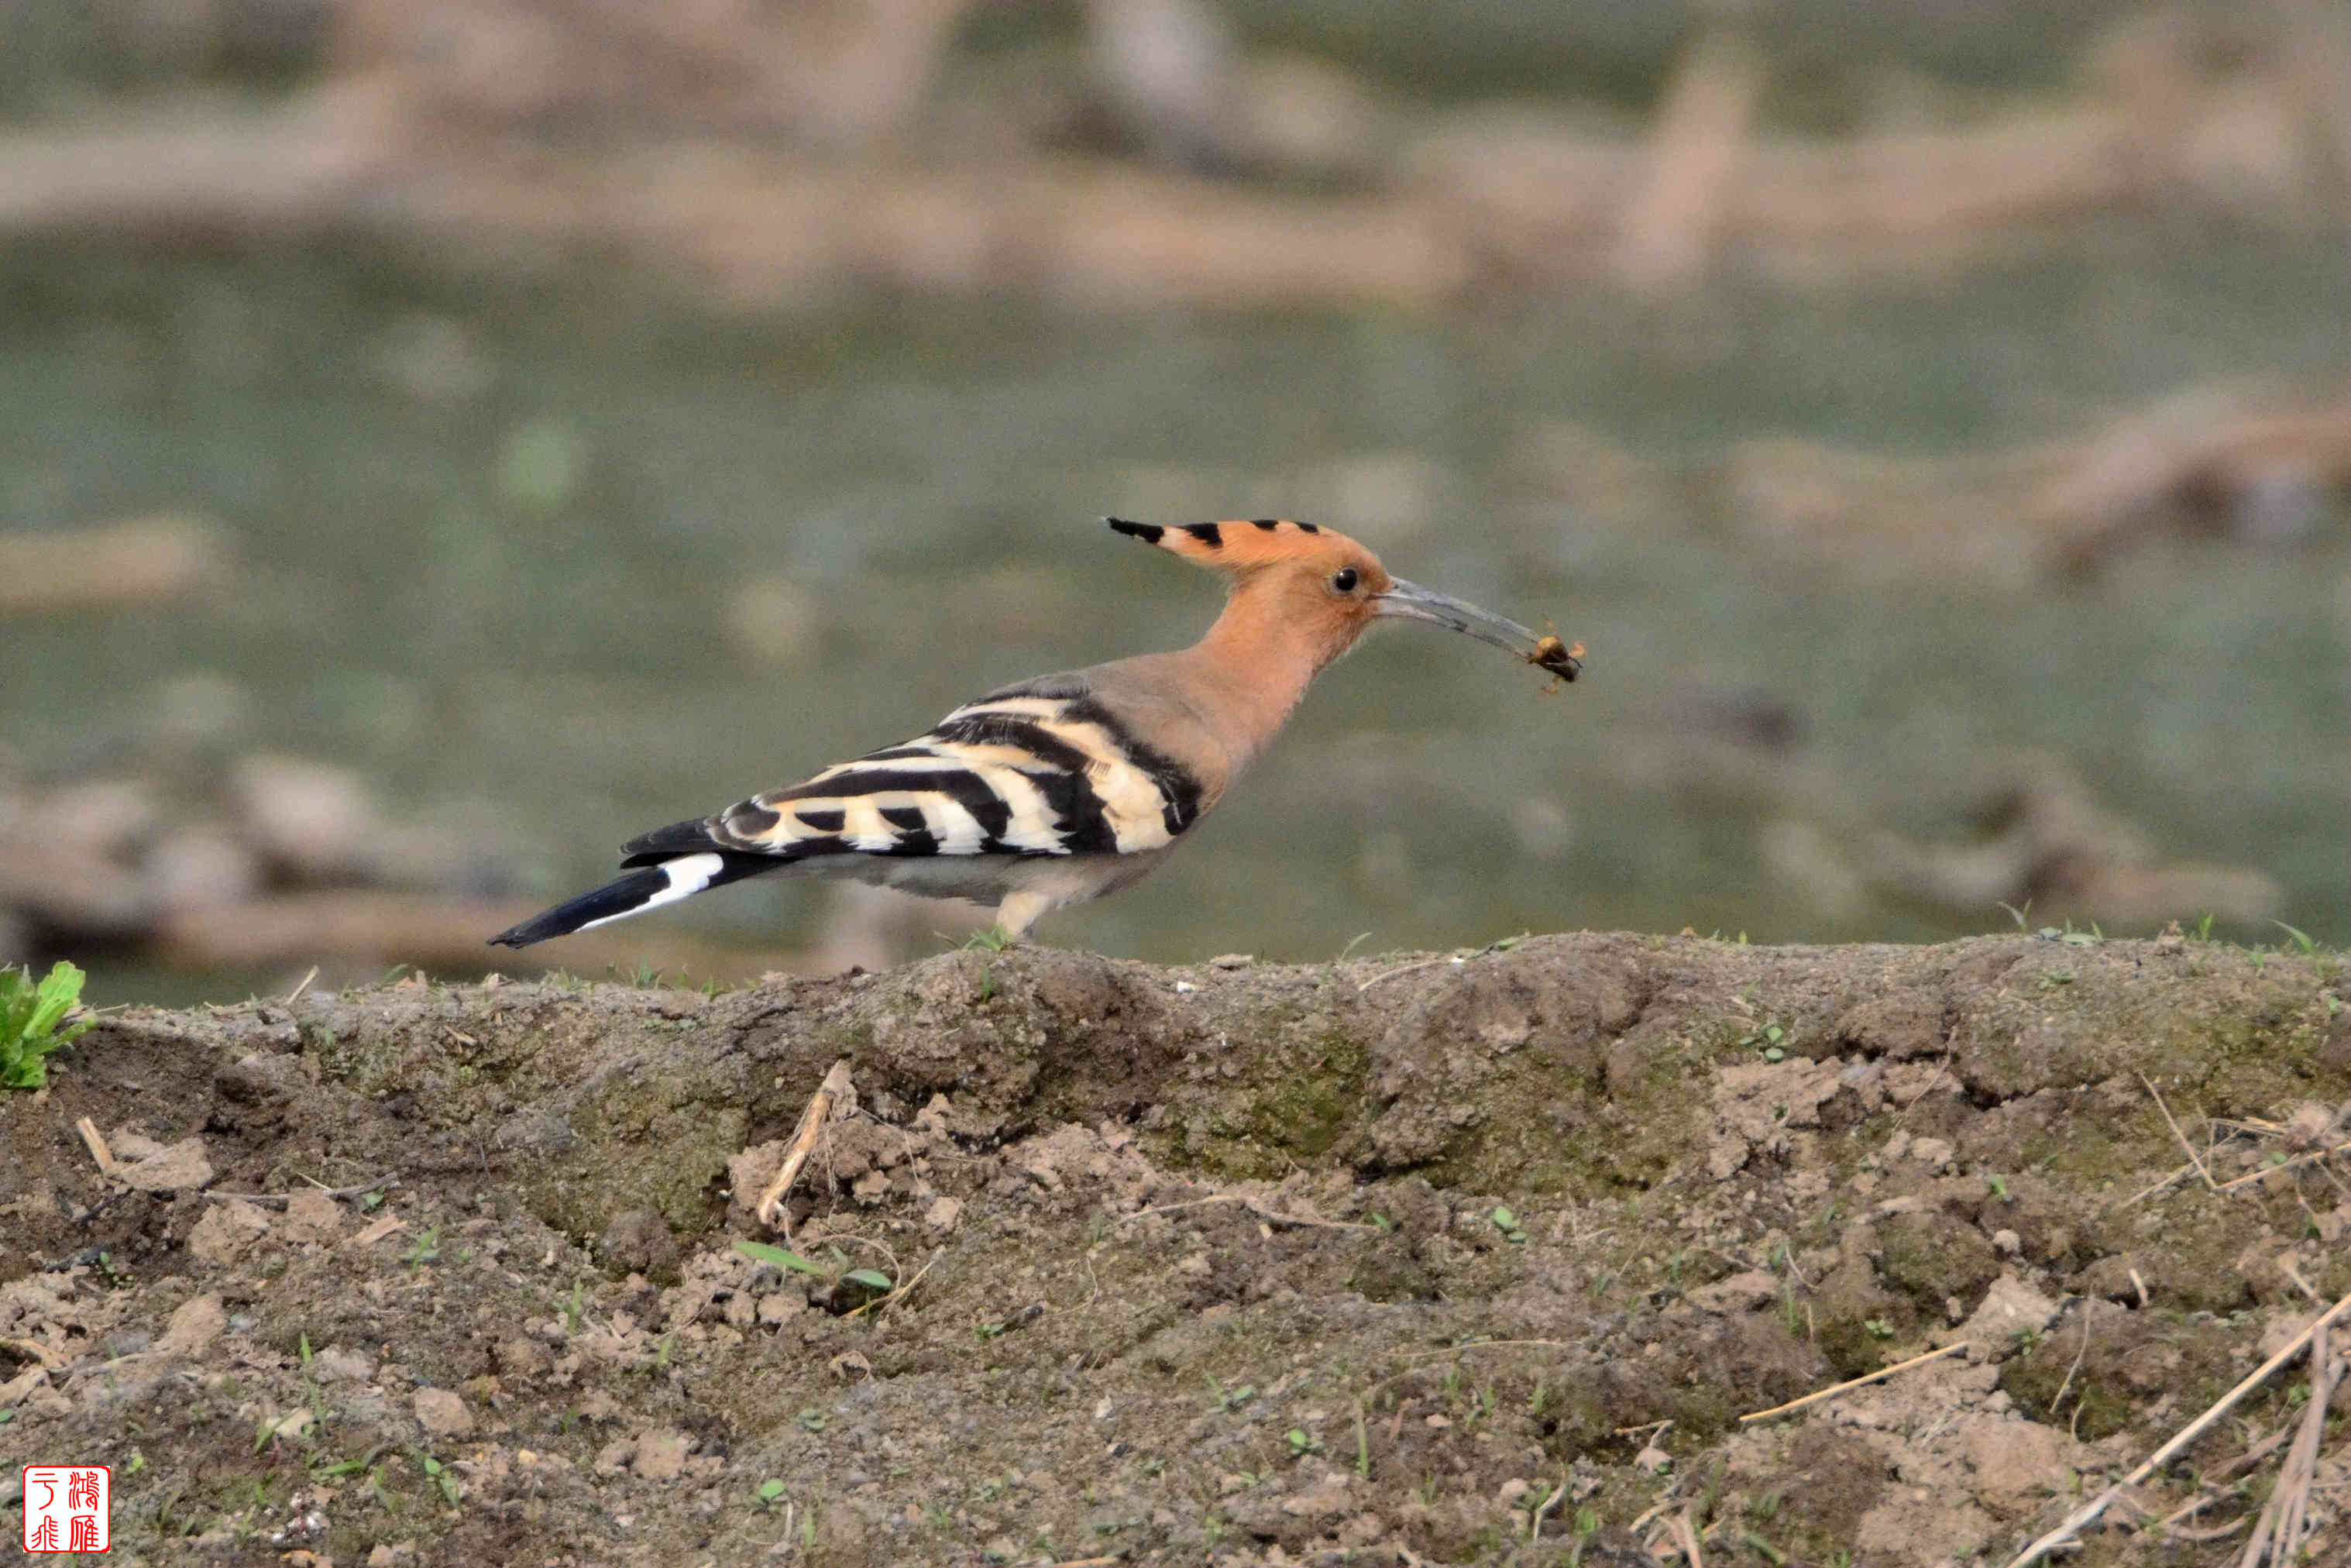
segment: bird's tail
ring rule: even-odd
[[[519,948],[624,918],[765,871],[778,869],[782,862],[771,856],[713,851],[686,854],[633,870],[603,886],[556,906],[491,938],[490,944]]]

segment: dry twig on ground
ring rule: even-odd
[[[1879,1382],[1903,1372],[1966,1350],[1971,1342],[1959,1341],[1775,1406],[1744,1415],[1740,1419],[1742,1425],[1793,1412],[1855,1388]]]
[[[836,1107],[853,1107],[855,1092],[848,1059],[841,1059],[832,1065],[811,1097],[799,1123],[780,1169],[756,1202],[755,1212],[762,1223],[790,1239],[785,1202],[829,1122],[843,1112]]]
[[[2328,1404],[2343,1365],[2331,1355],[2325,1318],[2322,1318],[2310,1333],[2312,1375],[2304,1416],[2239,1563],[2239,1568],[2259,1568],[2264,1560],[2280,1567],[2297,1560],[2304,1535],[2317,1458],[2324,1437]]]
[[[1570,1489],[1570,1476],[1563,1472],[1559,1485],[1532,1513],[1530,1523],[1529,1543],[1531,1550],[1539,1543],[1541,1529],[1546,1518],[1566,1496]]]
[[[1290,1214],[1270,1208],[1255,1198],[1240,1194],[1217,1194],[1209,1197],[1145,1208],[1119,1218],[1123,1223],[1150,1216],[1217,1204],[1238,1204],[1266,1222],[1289,1226],[1377,1232],[1383,1228],[1371,1224],[1324,1219],[1319,1217]]]
[[[119,1163],[113,1155],[107,1142],[90,1117],[84,1116],[76,1124],[76,1129],[102,1175],[111,1173]]]
[[[2259,1181],[2264,1177],[2323,1160],[2335,1155],[2351,1152],[2351,1142],[2345,1142],[2327,1148],[2314,1150],[2258,1170],[2220,1185],[2215,1190],[2225,1192]]]
[[[2159,1448],[2131,1472],[2070,1515],[2059,1526],[2032,1542],[2009,1563],[2006,1568],[2023,1568],[2072,1543],[2082,1530],[2096,1521],[2115,1501],[2192,1443],[2247,1395],[2299,1355],[2336,1320],[2351,1312],[2351,1294],[2347,1294]]]
[[[331,1199],[345,1200],[401,1186],[401,1179],[395,1176],[343,1187],[327,1188],[313,1185],[310,1189]],[[200,1196],[211,1199],[241,1201],[267,1206],[282,1207],[299,1193],[255,1193],[204,1190]]]
[[[2167,1125],[2189,1158],[2191,1165],[2209,1189],[2217,1188],[2209,1170],[2189,1142],[2161,1096],[2145,1072],[2137,1074],[2154,1100]]]

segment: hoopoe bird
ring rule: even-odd
[[[622,847],[623,876],[496,936],[492,943],[518,948],[643,913],[736,881],[772,873],[862,880],[930,896],[993,904],[1001,937],[1017,941],[1046,912],[1120,891],[1157,868],[1275,737],[1313,679],[1383,618],[1426,622],[1491,643],[1571,681],[1583,648],[1392,575],[1363,544],[1314,524],[1272,519],[1167,527],[1108,518],[1111,528],[1229,577],[1226,608],[1196,644],[1019,682],[956,709],[924,736],[826,768],[800,782],[641,836]]]

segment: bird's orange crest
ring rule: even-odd
[[[1276,518],[1218,521],[1171,527],[1110,517],[1104,519],[1113,529],[1164,549],[1199,566],[1233,570],[1301,561],[1358,559],[1371,556],[1357,541],[1315,524]]]

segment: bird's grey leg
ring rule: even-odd
[[[1015,945],[1023,941],[1029,927],[1043,915],[1057,905],[1060,900],[1049,894],[1033,891],[1010,893],[1000,904],[997,915],[996,931],[1000,934],[1006,946]]]

